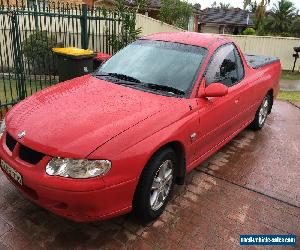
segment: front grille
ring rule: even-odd
[[[23,145],[20,145],[19,158],[22,160],[31,164],[36,164],[42,160],[42,159],[45,155],[44,154],[37,151],[31,149]]]
[[[13,151],[17,143],[17,141],[11,137],[9,133],[6,133],[6,145],[12,153],[12,151]]]
[[[21,144],[19,144],[20,146],[19,154],[19,158],[24,161],[31,164],[36,164],[40,162],[45,155],[44,154],[37,151],[31,149]],[[18,142],[8,133],[6,133],[6,145],[11,152],[13,151],[16,146]]]

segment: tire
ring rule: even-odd
[[[250,128],[256,131],[262,129],[266,121],[267,117],[270,112],[271,106],[271,98],[270,94],[267,94],[264,98],[261,104],[256,112],[255,117],[253,121],[250,125]]]
[[[173,150],[169,148],[166,148],[161,150],[153,156],[142,172],[134,197],[133,202],[133,212],[138,219],[143,222],[147,223],[157,218],[161,215],[165,208],[170,198],[171,193],[172,193],[175,180],[175,170],[177,166],[177,160],[176,155]]]

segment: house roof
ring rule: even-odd
[[[202,11],[202,12],[200,20],[200,23],[209,23],[226,24],[245,25],[249,26],[253,26],[254,24],[253,19],[252,21],[251,15],[248,11],[237,8],[224,9],[216,8],[207,8]]]

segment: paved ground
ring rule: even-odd
[[[289,80],[281,79],[280,82],[280,88],[281,90],[290,91],[300,91],[300,80]]]
[[[291,103],[300,109],[300,102],[293,102]]]
[[[246,129],[230,143],[189,175],[185,186],[177,187],[173,198],[162,217],[153,224],[140,226],[130,215],[120,217],[109,221],[84,224],[79,224],[62,219],[32,204],[18,194],[11,184],[0,173],[0,249],[101,249],[241,249],[239,242],[239,234],[283,234],[290,233],[300,235],[300,109],[286,102],[276,102],[273,113],[269,118],[266,126],[262,131],[255,133]],[[274,249],[288,249],[286,248],[274,247]],[[296,248],[300,248],[300,240]]]

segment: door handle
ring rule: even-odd
[[[239,103],[239,99],[236,99],[235,102],[235,104],[238,104]]]

